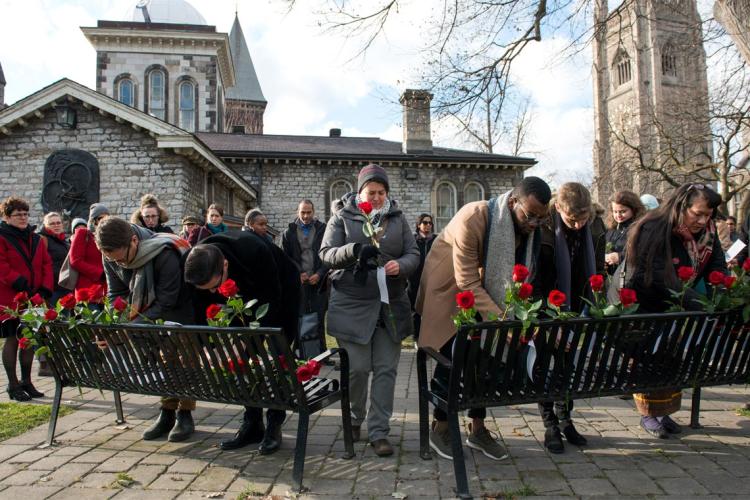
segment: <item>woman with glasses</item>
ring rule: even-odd
[[[94,240],[94,233],[99,222],[109,215],[107,207],[100,203],[95,203],[90,206],[88,226],[77,228],[71,238],[70,257],[70,266],[78,272],[78,277],[75,287],[76,291],[98,284],[106,287],[106,282],[102,260],[102,256]]]
[[[605,260],[608,274],[613,275],[620,264],[624,259],[625,247],[627,240],[628,231],[632,224],[642,216],[646,211],[638,196],[633,191],[623,190],[614,194],[610,199],[610,211],[607,217],[606,247]]]
[[[174,232],[170,227],[165,225],[169,218],[166,210],[160,206],[156,197],[152,194],[146,194],[141,199],[140,208],[132,214],[130,222],[146,228],[155,233],[170,233],[174,234]]]
[[[4,311],[6,307],[13,309],[25,304],[28,299],[36,294],[47,300],[51,297],[53,288],[52,263],[47,248],[47,240],[34,232],[35,226],[29,225],[29,203],[19,197],[8,197],[0,206],[3,218],[0,224],[0,311]],[[33,349],[19,349],[18,321],[11,318],[4,312],[0,312],[0,335],[5,341],[2,352],[2,361],[7,375],[8,383],[7,392],[11,400],[24,401],[45,396],[33,386],[30,378],[33,359]],[[17,378],[16,365],[18,359],[21,366],[21,381]]]
[[[58,284],[60,269],[70,249],[70,243],[65,232],[61,215],[57,212],[48,212],[43,219],[43,226],[38,233],[47,239],[48,250],[52,261],[54,290],[49,303],[55,304],[60,297],[70,292]]]
[[[418,218],[414,235],[420,254],[420,259],[418,269],[408,279],[408,293],[412,309],[414,311],[417,294],[426,257],[429,252],[437,235],[433,232],[434,226],[433,218],[430,214],[422,213]],[[421,316],[417,313],[413,311],[414,334],[417,339],[421,322]]]
[[[714,271],[726,273],[726,264],[714,221],[716,210],[721,203],[721,197],[709,187],[702,184],[685,184],[676,190],[668,200],[657,208],[646,213],[632,228],[626,249],[628,272],[633,274],[627,281],[626,286],[636,291],[639,304],[639,312],[654,313],[662,312],[670,308],[671,290],[682,290],[682,283],[676,273],[680,267],[690,267],[693,272],[693,287],[685,292],[683,306],[690,310],[702,310],[702,304],[698,302],[699,292],[707,293],[707,276]],[[647,394],[634,394],[635,404],[642,416],[641,425],[648,433],[660,438],[667,438],[669,434],[681,432],[680,426],[668,416],[679,410],[681,403],[681,393],[676,390],[665,390]]]

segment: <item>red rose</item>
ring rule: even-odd
[[[243,373],[246,371],[245,368],[245,364],[243,360],[239,358],[236,367],[234,363],[232,360],[229,360],[228,365],[228,371],[234,373],[237,371]]]
[[[128,305],[127,301],[123,299],[124,298],[117,296],[112,304],[113,309],[118,312],[121,313],[127,309]]]
[[[322,366],[321,363],[313,359],[310,359],[306,364],[310,366],[313,375],[316,376],[319,374]]]
[[[372,212],[373,208],[372,204],[369,202],[365,201],[358,203],[358,207],[364,214],[368,215]]]
[[[38,293],[36,294],[30,298],[32,305],[37,306],[37,307],[43,304],[44,304],[44,300]]]
[[[531,284],[527,283],[522,283],[519,288],[518,293],[519,298],[524,300],[529,298],[532,294],[533,290],[533,286]]]
[[[634,290],[626,288],[622,288],[619,292],[620,301],[623,307],[628,307],[636,302],[637,300],[636,292]]]
[[[525,334],[524,334],[519,337],[519,341],[521,345],[526,345],[529,343],[529,339],[527,338]]]
[[[76,299],[72,293],[70,293],[66,295],[59,299],[59,304],[65,309],[73,309],[76,305]]]
[[[592,291],[599,292],[603,290],[604,284],[604,278],[601,274],[598,274],[590,276],[589,280]]]
[[[28,301],[29,297],[27,292],[19,292],[14,296],[13,301],[15,303],[20,305]]]
[[[286,370],[289,368],[285,357],[282,353],[282,355],[279,355],[278,360],[279,358],[279,363],[282,369]]]
[[[91,298],[91,294],[90,289],[86,288],[82,288],[80,289],[76,289],[74,293],[74,294],[76,301],[81,302],[89,302]]]
[[[736,281],[736,278],[733,276],[725,276],[723,281],[723,285],[728,289],[732,288]]]
[[[225,297],[228,298],[238,294],[239,289],[234,280],[230,279],[225,280],[218,289],[219,293]]]
[[[456,294],[456,303],[460,309],[467,310],[473,307],[475,303],[475,297],[472,291],[463,291],[465,292],[460,292]]]
[[[93,303],[102,303],[105,293],[105,289],[103,285],[99,284],[94,284],[88,288],[89,294],[89,301]]]
[[[529,271],[527,267],[521,264],[516,264],[513,269],[512,280],[515,282],[523,282],[529,275]]]
[[[682,266],[678,268],[677,273],[678,276],[681,281],[686,282],[693,278],[694,274],[693,272],[693,268],[689,266]]]
[[[31,342],[28,338],[24,337],[23,337],[18,340],[18,346],[23,350],[29,349],[31,346]]]
[[[58,318],[58,313],[53,309],[49,309],[45,312],[44,319],[47,321],[53,321]]]
[[[745,272],[750,272],[750,257],[743,262],[743,263],[742,267]]]
[[[553,306],[557,307],[561,307],[566,301],[566,295],[562,292],[558,290],[552,290],[548,297],[548,303]]]
[[[296,371],[296,375],[297,379],[300,383],[310,380],[313,376],[313,371],[309,364],[305,364],[298,367]]]
[[[206,311],[206,315],[207,319],[209,319],[213,320],[220,313],[222,309],[221,305],[217,304],[212,304],[207,307]]]
[[[709,283],[714,286],[723,285],[725,276],[722,272],[718,271],[713,271],[709,274],[708,279]]]

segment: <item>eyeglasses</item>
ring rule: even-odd
[[[433,225],[433,222],[432,221],[424,220],[419,223],[422,224]]]
[[[526,221],[530,224],[541,224],[546,218],[546,216],[542,217],[536,216],[530,216],[528,212],[520,201],[517,198],[515,201],[517,206],[519,206],[524,216]]]
[[[133,243],[129,243],[127,247],[126,253],[124,259],[117,258],[113,259],[108,256],[104,255],[104,260],[109,261],[107,262],[118,264],[118,265],[127,264],[129,261],[130,250]]]
[[[707,186],[706,185],[699,183],[695,183],[697,184],[692,184],[688,187],[687,192],[694,189],[697,190],[703,190],[707,188]]]
[[[29,217],[29,213],[27,212],[21,212],[23,213],[19,213],[11,214],[10,217],[21,218],[27,218]]]

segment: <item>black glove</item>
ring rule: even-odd
[[[29,292],[31,291],[28,280],[23,276],[19,276],[11,285],[14,290],[18,292]]]
[[[38,290],[39,295],[46,300],[50,299],[52,295],[52,292],[46,288],[42,287],[41,286]]]
[[[380,253],[379,249],[377,247],[367,244],[369,245],[362,245],[359,250],[358,260],[354,268],[354,279],[357,284],[364,286],[366,283],[369,270],[377,269],[377,258]]]

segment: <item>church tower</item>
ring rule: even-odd
[[[694,177],[696,171],[708,167],[713,158],[709,120],[706,58],[702,39],[701,24],[695,0],[626,0],[612,12],[608,11],[607,0],[597,0],[595,12],[594,63],[593,69],[595,122],[594,135],[594,197],[601,203],[605,204],[613,192],[627,188],[639,194],[650,193],[660,197],[670,188],[660,172],[680,183]]]
[[[267,102],[264,97],[237,14],[236,16],[229,37],[232,58],[235,71],[236,86],[227,89],[225,101],[225,125],[224,130],[228,132],[240,132],[248,134],[263,134],[263,117]]]
[[[7,106],[5,106],[4,97],[4,93],[6,82],[2,68],[2,66],[0,63],[0,110]]]

